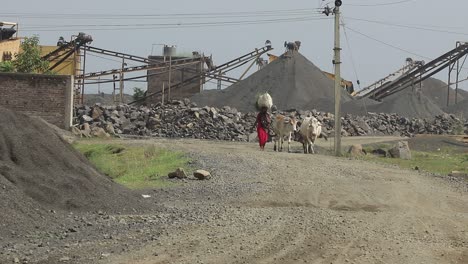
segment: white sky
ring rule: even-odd
[[[161,46],[152,44],[163,44],[176,45],[179,52],[200,51],[213,56],[215,64],[220,64],[264,45],[265,40],[271,40],[275,49],[272,53],[279,55],[284,51],[283,41],[301,40],[302,44],[300,52],[320,68],[332,72],[333,44],[333,20],[319,14],[318,8],[327,3],[334,7],[334,1],[310,0],[283,1],[273,0],[249,1],[245,0],[227,1],[216,0],[128,1],[97,1],[83,0],[72,2],[54,0],[34,1],[17,0],[1,2],[0,21],[11,21],[20,23],[20,36],[39,35],[42,44],[54,45],[60,35],[67,39],[81,31],[92,35],[94,39],[92,46],[147,57],[154,48],[155,53],[161,53]],[[428,62],[431,58],[435,58],[455,47],[455,41],[468,41],[468,20],[466,16],[468,1],[458,0],[443,1],[439,0],[343,0],[342,11],[348,34],[342,34],[343,60],[342,69],[343,77],[356,83],[356,71],[363,87],[401,67],[407,57]],[[87,71],[107,70],[120,67],[120,62],[88,57]],[[447,83],[447,70],[436,76]],[[145,86],[141,83],[127,83],[126,87]],[[193,26],[193,23],[210,23],[210,26]],[[376,41],[358,34],[351,29],[372,37]],[[463,70],[461,78],[467,78],[468,70]],[[164,23],[181,25],[163,28]],[[104,86],[104,92],[110,92],[109,86]],[[242,24],[238,21],[251,21],[247,24]],[[259,20],[271,20],[267,24]],[[354,69],[350,54],[354,57]],[[90,87],[89,92],[96,91]],[[462,87],[467,87],[465,82]]]

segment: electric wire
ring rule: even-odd
[[[331,18],[317,17],[300,17],[302,18],[284,19],[258,20],[244,21],[234,21],[194,23],[166,23],[165,25],[149,24],[143,25],[143,24],[138,27],[125,27],[123,26],[114,28],[110,26],[116,26],[110,24],[109,27],[93,28],[92,29],[86,28],[86,29],[78,27],[76,28],[64,28],[61,30],[74,30],[78,29],[98,31],[107,31],[130,30],[137,30],[160,29],[189,28],[219,27],[226,26],[253,25],[263,24],[280,23],[301,22],[308,21],[323,20],[327,20]],[[30,29],[26,27],[22,29],[22,31],[31,32],[31,31],[38,32],[53,31],[57,31],[58,28],[54,29],[50,28],[44,29]]]
[[[432,58],[427,57],[423,55],[419,54],[416,53],[391,44],[385,42],[377,39],[373,37],[368,35],[349,27],[350,26],[345,26],[343,27],[353,32],[360,35],[377,42],[389,47],[396,49],[409,54],[423,58],[430,60],[432,60]]]
[[[406,3],[416,1],[414,0],[403,0],[399,1],[389,2],[384,3],[366,4],[352,4],[346,3],[346,6],[366,7],[373,7],[382,6],[397,5]]]
[[[421,30],[434,32],[451,34],[462,35],[468,36],[468,33],[464,32],[462,32],[443,30],[430,28],[428,28],[432,26],[413,26],[409,25],[399,24],[388,22],[373,20],[358,18],[346,17],[346,19],[351,20],[360,21],[378,24],[396,27],[404,28]]]
[[[345,23],[343,18],[341,18],[343,27],[343,30],[347,45],[349,51],[349,55],[351,60],[352,66],[357,82],[359,89],[360,87],[360,80],[357,71],[357,69],[352,51],[348,36],[346,29],[346,27],[344,27]]]
[[[264,16],[276,16],[309,13],[318,9],[315,8],[311,9],[302,8],[300,9],[278,10],[254,11],[226,12],[193,13],[179,13],[157,14],[120,14],[98,13],[90,14],[70,13],[66,14],[48,13],[7,13],[0,13],[1,16],[6,17],[16,17],[20,16],[24,18],[49,18],[72,19],[88,19],[92,18],[97,19],[122,19],[129,18],[133,19],[150,18],[154,19],[156,18],[171,19],[178,18],[176,19],[185,18],[210,18],[214,17],[216,18],[223,17],[221,18],[230,17]]]

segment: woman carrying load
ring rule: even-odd
[[[268,112],[272,105],[272,98],[268,93],[264,93],[258,97],[256,104],[258,110],[259,108],[259,112],[253,127],[254,129],[256,125],[257,132],[260,148],[263,152],[266,142],[268,141],[269,133],[268,133],[270,128],[271,120],[270,114]]]

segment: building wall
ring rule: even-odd
[[[0,105],[10,109],[30,115],[40,117],[52,124],[64,129],[68,129],[72,124],[73,102],[73,76],[67,76],[46,75],[30,74],[7,73],[0,73]]]
[[[0,62],[10,60],[9,58],[13,59],[15,55],[19,52],[20,46],[20,39],[8,39],[10,40],[6,40],[0,41]]]
[[[168,99],[169,91],[168,87],[169,79],[169,72],[158,74],[156,74],[162,70],[148,70],[147,85],[148,85],[147,94],[150,94],[162,91],[163,83],[165,87],[164,95],[166,100]],[[188,79],[199,75],[203,69],[202,61],[199,62],[192,65],[187,65],[182,68],[174,68],[171,73],[171,85],[174,85]],[[201,92],[202,87],[200,79],[196,79],[190,83],[176,89],[171,89],[170,93],[171,97],[170,99],[181,99],[190,97],[193,95]],[[152,104],[161,102],[161,95],[146,98],[146,104]],[[163,61],[165,57],[161,56],[149,56],[149,59]],[[172,57],[172,60],[182,59],[185,57]]]

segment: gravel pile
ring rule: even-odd
[[[257,94],[267,92],[272,96],[274,104],[280,109],[285,110],[294,108],[297,109],[310,109],[314,108],[323,111],[333,111],[334,103],[334,85],[333,81],[326,77],[321,70],[310,61],[298,52],[287,52],[279,58],[253,74],[247,78],[223,90],[205,91],[192,97],[191,100],[201,105],[207,105],[219,107],[229,106],[245,112],[255,111],[255,100]],[[343,92],[342,97],[343,103],[351,100],[351,96]]]
[[[81,128],[85,128],[93,131],[97,129],[105,130],[109,134],[117,134],[175,138],[187,138],[241,141],[248,141],[251,134],[256,115],[254,112],[244,113],[240,112],[234,108],[228,107],[219,108],[206,106],[201,107],[187,99],[180,101],[173,101],[169,104],[163,105],[158,104],[152,107],[142,106],[129,106],[125,105],[104,107],[96,105],[92,107],[82,106],[75,109],[77,118]],[[468,124],[452,115],[446,114],[438,115],[433,119],[406,118],[396,114],[378,114],[370,113],[366,116],[344,115],[342,135],[349,136],[382,135],[393,135],[412,136],[416,134],[450,134],[468,132]],[[275,112],[289,116],[294,116],[300,120],[311,115],[316,117],[323,124],[326,131],[333,133],[334,116],[329,113],[315,111],[292,110]]]
[[[35,229],[47,224],[50,217],[49,211],[69,210],[82,211],[104,210],[111,212],[134,212],[134,209],[143,209],[142,199],[131,191],[115,183],[109,178],[97,172],[84,156],[77,152],[60,137],[43,121],[0,107],[0,210],[2,214],[0,225],[0,234],[19,228],[26,230]]]

